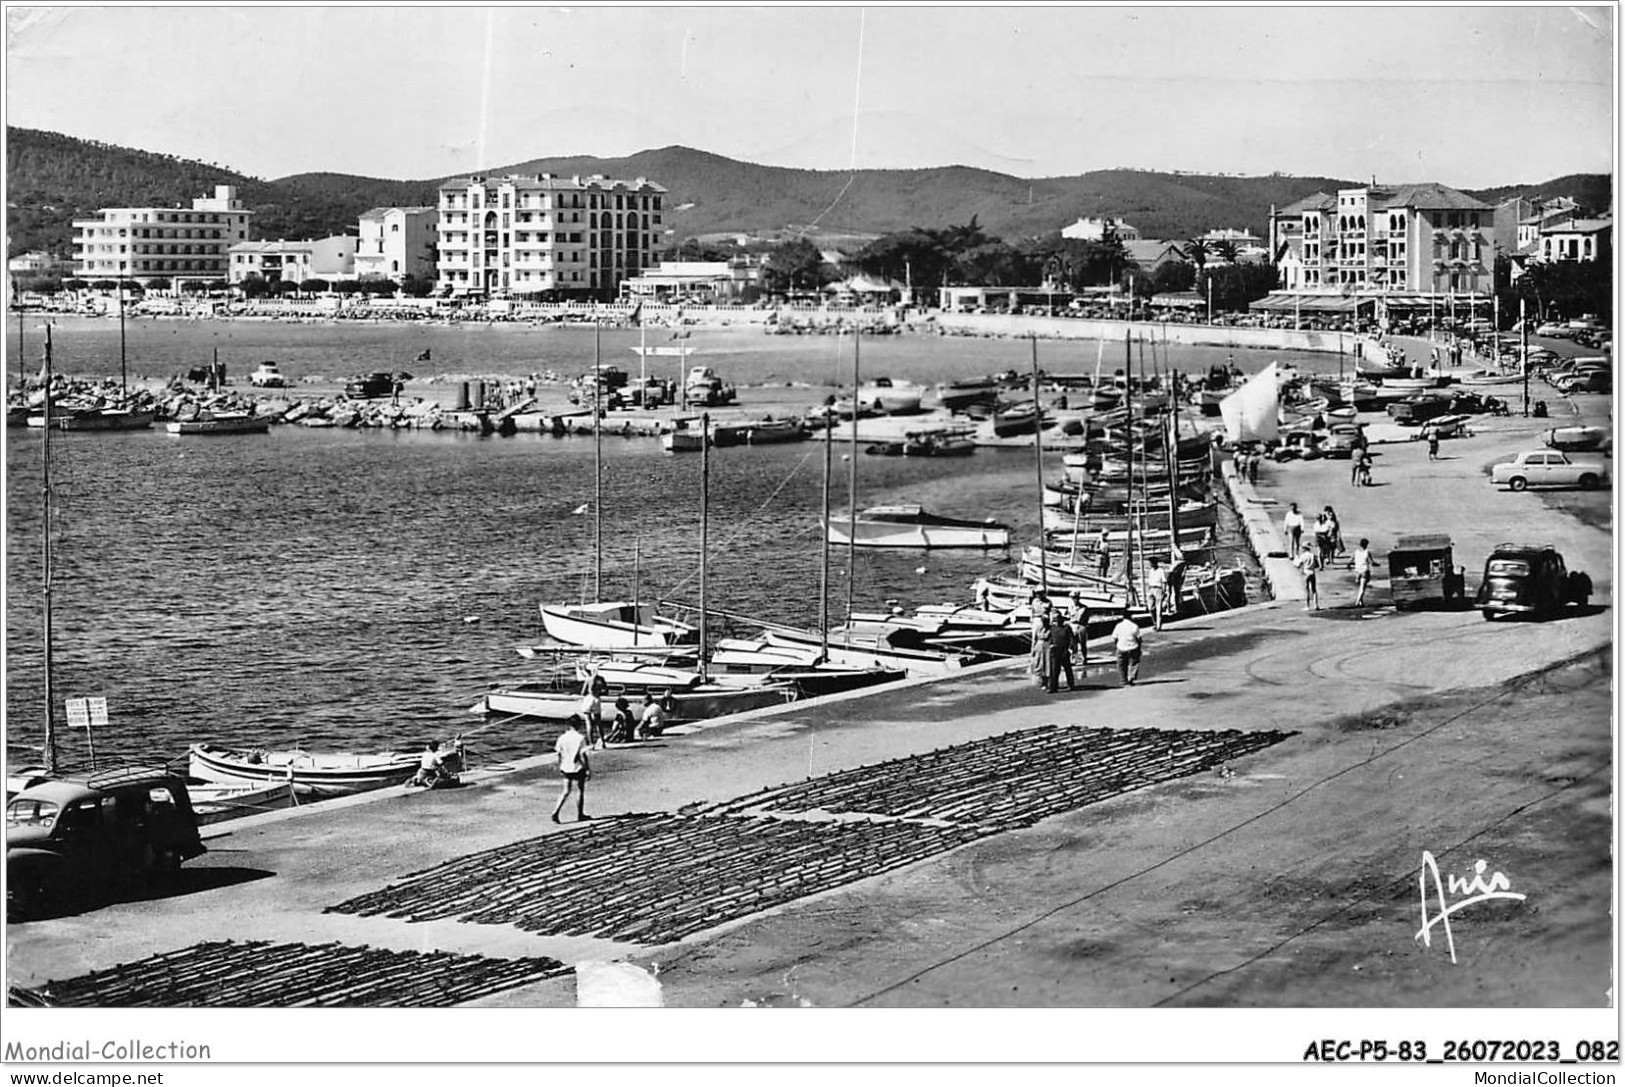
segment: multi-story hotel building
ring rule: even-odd
[[[432,207],[378,207],[365,212],[359,219],[359,240],[355,255],[355,272],[358,279],[387,279],[398,282],[408,275],[434,280],[436,273],[437,224],[438,210]]]
[[[77,274],[87,279],[135,279],[144,285],[155,279],[225,281],[229,272],[228,251],[232,245],[247,241],[251,211],[244,208],[233,186],[216,186],[214,196],[193,199],[191,208],[100,208],[100,219],[73,221]]]
[[[1494,254],[1494,207],[1436,182],[1389,186],[1371,186],[1338,190],[1334,197],[1320,192],[1271,213],[1270,248],[1282,270],[1281,289],[1301,293],[1378,298],[1398,302],[1492,294]]]
[[[308,280],[355,279],[357,237],[339,235],[319,240],[288,241],[284,240],[244,242],[230,246],[230,282],[237,285],[253,275],[268,282],[302,283]]]
[[[516,296],[547,293],[613,299],[622,283],[651,264],[663,233],[663,188],[642,178],[626,181],[592,177],[543,176],[474,177],[454,178],[440,185],[438,202],[437,289],[453,295]]]

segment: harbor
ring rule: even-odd
[[[1351,486],[1345,459],[1266,461],[1255,484],[1221,461],[1222,497],[1254,569],[1246,606],[1175,619],[1146,636],[1145,676],[1132,690],[1119,684],[1109,638],[1093,637],[1077,691],[1036,690],[1025,657],[673,727],[654,739],[594,752],[588,826],[546,824],[556,782],[549,729],[475,734],[458,789],[386,789],[205,827],[207,853],[182,867],[175,890],[14,927],[10,982],[45,1001],[72,1002],[75,981],[98,971],[140,993],[156,952],[172,963],[232,961],[223,946],[370,949],[349,980],[289,968],[287,989],[254,999],[292,1005],[318,989],[336,1006],[407,998],[371,976],[425,947],[466,958],[467,1004],[547,1008],[578,1003],[577,962],[624,962],[651,973],[667,1006],[995,1006],[1308,1005],[1349,1002],[1377,1006],[1460,1001],[1465,975],[1487,1002],[1570,1003],[1606,988],[1607,870],[1612,519],[1606,492],[1507,493],[1486,483],[1484,466],[1540,443],[1553,417],[1480,417],[1435,460],[1419,440],[1377,444],[1377,487]],[[606,584],[590,589],[591,519],[572,512],[592,495],[594,442],[517,434],[512,440],[281,427],[203,459],[154,434],[68,436],[118,453],[69,445],[66,508],[102,527],[93,537],[68,516],[58,638],[67,691],[87,691],[94,659],[116,643],[136,675],[168,678],[109,692],[114,720],[129,709],[158,753],[197,739],[363,750],[466,730],[469,688],[538,637],[537,602],[623,594],[693,598],[700,459],[639,441],[606,444],[604,510],[611,513]],[[1308,611],[1280,527],[1285,504],[1337,506],[1347,540],[1368,536],[1379,554],[1416,530],[1448,533],[1472,585],[1493,546],[1535,533],[1593,579],[1597,603],[1544,622],[1486,623],[1475,610],[1396,610],[1380,574],[1366,607],[1351,608],[1353,572],[1336,563],[1320,577],[1326,608]],[[734,610],[816,627],[820,441],[714,451],[711,516],[730,531],[711,556],[711,598]],[[1022,543],[1043,537],[1032,441],[963,458],[854,456],[863,506],[904,501],[1008,519]],[[1497,952],[1458,963],[1413,939],[1417,856],[1426,848],[1457,872],[1481,852],[1540,893],[1541,924],[1518,912],[1455,941],[1494,939]],[[851,591],[861,610],[968,600],[971,583],[999,565],[983,553],[858,550]],[[27,549],[13,562],[11,721],[29,717]],[[195,541],[209,530],[208,590],[132,593],[96,605],[95,570],[115,568],[139,585],[198,575]],[[144,495],[109,470],[119,459],[173,488],[172,537],[136,538]],[[1610,398],[1549,396],[1564,426],[1610,427]],[[505,904],[476,910],[488,864],[509,872]],[[249,471],[279,504],[254,511],[233,484]],[[241,1007],[248,992],[225,985],[184,1002]],[[27,488],[13,479],[13,528],[28,533]],[[683,876],[667,885],[638,876],[655,858]],[[792,523],[757,516],[768,498],[786,500]],[[1508,971],[1525,980],[1513,995],[1485,985]],[[998,768],[1015,758],[1023,769],[1005,788]],[[1031,346],[1016,339],[1006,355],[1013,370]],[[314,669],[287,651],[325,654]]]

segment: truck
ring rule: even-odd
[[[1531,486],[1558,487],[1578,487],[1584,490],[1592,490],[1612,481],[1606,458],[1554,449],[1523,451],[1511,461],[1496,464],[1491,468],[1490,480],[1493,486],[1504,486],[1514,491],[1521,491]]]

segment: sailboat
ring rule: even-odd
[[[156,410],[149,408],[138,408],[131,402],[128,388],[125,331],[124,288],[120,282],[119,298],[121,392],[117,404],[90,406],[66,410],[56,420],[59,429],[77,431],[120,431],[150,428],[156,417]]]
[[[602,438],[601,383],[595,383],[593,404],[595,455],[594,541],[595,561],[594,602],[574,604],[540,604],[543,627],[550,638],[566,644],[599,648],[629,649],[690,644],[698,640],[698,631],[692,625],[658,614],[655,602],[602,600]],[[599,335],[602,327],[595,322],[595,373],[601,360]]]

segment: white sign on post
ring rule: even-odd
[[[107,709],[107,699],[102,697],[87,698],[90,724],[99,727],[106,727],[108,722]]]
[[[87,698],[70,698],[65,701],[68,725],[73,728],[89,728],[91,724]]]

